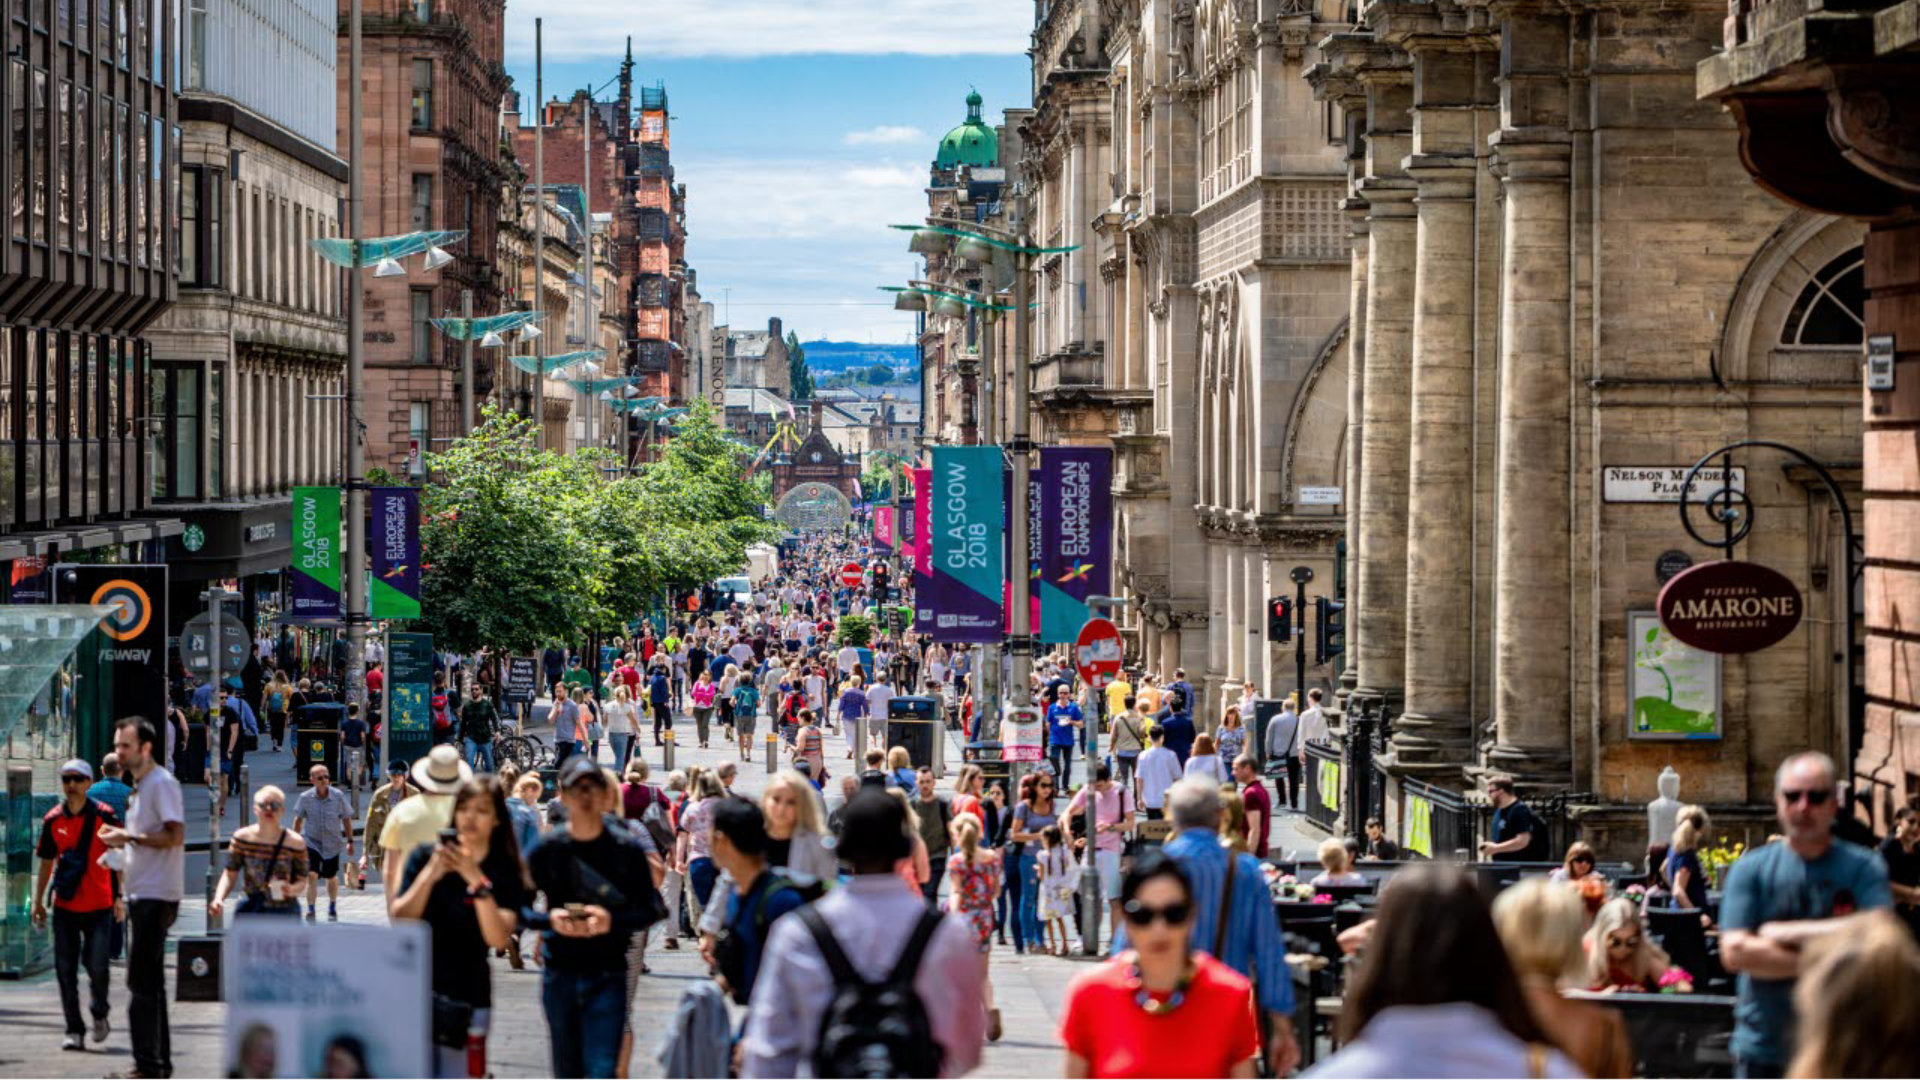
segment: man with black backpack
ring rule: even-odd
[[[752,995],[743,1039],[742,1077],[923,1077],[964,1075],[979,1064],[987,1020],[982,997],[984,971],[972,932],[960,915],[942,915],[902,886],[892,868],[912,852],[903,805],[883,790],[863,787],[847,802],[837,852],[853,876],[833,892],[772,925]]]
[[[757,804],[742,798],[730,797],[721,801],[712,815],[712,859],[731,880],[733,890],[726,902],[726,915],[720,934],[702,941],[715,972],[736,1003],[748,1004],[773,921],[817,897],[823,891],[816,883],[810,895],[781,868],[767,865],[768,838],[763,813]]]

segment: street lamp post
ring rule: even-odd
[[[351,0],[349,19],[349,125],[348,231],[353,253],[348,285],[346,449],[347,534],[342,581],[347,592],[343,609],[347,640],[346,701],[358,703],[365,712],[365,652],[367,621],[367,592],[365,580],[366,494],[364,451],[364,357],[362,348],[364,305],[360,247],[364,238],[362,177],[363,149],[363,77],[362,0]]]

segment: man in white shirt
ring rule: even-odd
[[[888,704],[894,693],[888,681],[885,668],[881,667],[874,675],[874,682],[866,691],[868,706],[867,723],[869,735],[867,746],[885,746],[888,709]]]
[[[1141,754],[1135,767],[1135,782],[1138,787],[1138,804],[1145,808],[1147,820],[1159,820],[1163,818],[1167,790],[1183,777],[1183,767],[1176,753],[1165,746],[1165,727],[1157,724],[1148,735],[1152,745]]]
[[[1310,742],[1325,742],[1329,735],[1327,722],[1322,708],[1323,692],[1319,687],[1307,692],[1308,709],[1300,715],[1299,741],[1299,753],[1304,761],[1305,747]]]
[[[854,667],[859,664],[859,650],[851,644],[846,644],[837,653],[837,666],[843,676],[851,673]]]
[[[752,672],[753,648],[744,640],[739,640],[727,651],[744,673]]]
[[[125,828],[98,825],[98,837],[107,847],[126,851],[123,887],[128,900],[127,985],[130,999],[126,1014],[136,1076],[172,1076],[165,982],[166,934],[177,917],[184,890],[184,807],[180,783],[152,758],[157,736],[152,724],[139,716],[119,720],[114,733],[114,751],[134,783]]]
[[[1268,771],[1275,779],[1277,788],[1284,774],[1286,789],[1284,795],[1277,791],[1275,802],[1279,806],[1297,809],[1301,774],[1300,747],[1300,717],[1296,714],[1292,700],[1288,699],[1269,723],[1265,735],[1265,752]]]

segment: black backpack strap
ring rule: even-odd
[[[929,907],[922,911],[918,922],[902,953],[886,979],[889,984],[910,985],[916,976],[924,953],[941,924],[943,917],[939,910]]]
[[[811,906],[804,906],[796,911],[814,939],[837,987],[865,985],[865,981],[853,967],[818,911]]]

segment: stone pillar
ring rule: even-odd
[[[1393,758],[1402,771],[1452,773],[1471,760],[1472,633],[1467,619],[1472,606],[1474,377],[1474,153],[1476,57],[1456,39],[1415,43],[1415,140],[1406,168],[1417,184],[1417,241],[1413,333],[1409,521],[1407,560],[1405,712],[1395,721],[1392,739]]]
[[[1565,782],[1569,768],[1570,652],[1570,452],[1571,274],[1570,162],[1565,75],[1569,17],[1518,8],[1502,26],[1502,129],[1492,139],[1504,196],[1495,564],[1494,685],[1495,744],[1488,751],[1487,766],[1538,786]]]
[[[1398,712],[1404,679],[1412,322],[1415,255],[1414,187],[1401,166],[1410,145],[1411,76],[1405,68],[1377,68],[1363,71],[1360,77],[1368,92],[1367,171],[1360,190],[1368,204],[1367,361],[1365,365],[1359,536],[1361,569],[1354,621],[1361,626],[1357,696],[1369,703],[1385,702],[1390,711]]]
[[[1347,203],[1352,248],[1348,343],[1348,418],[1346,434],[1345,489],[1343,496],[1346,520],[1345,568],[1348,608],[1345,614],[1345,648],[1341,666],[1339,700],[1343,712],[1346,699],[1358,685],[1359,672],[1358,659],[1362,630],[1353,617],[1354,601],[1359,594],[1362,570],[1359,540],[1361,533],[1360,494],[1363,483],[1363,442],[1365,407],[1364,384],[1366,345],[1367,282],[1369,271],[1370,241],[1364,200],[1350,199]]]
[[[1219,538],[1214,540],[1225,566],[1224,606],[1225,610],[1225,661],[1217,684],[1207,688],[1207,698],[1202,702],[1196,702],[1196,725],[1205,730],[1211,720],[1211,705],[1216,700],[1219,687],[1243,677],[1246,669],[1245,602],[1248,586],[1245,561],[1241,547],[1231,538]]]

